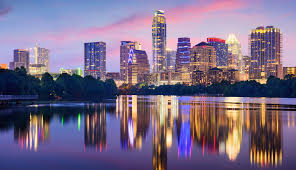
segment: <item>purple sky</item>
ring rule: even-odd
[[[183,36],[187,36],[191,38],[192,46],[204,40],[205,42],[207,37],[217,37],[226,39],[229,33],[235,33],[242,44],[243,55],[248,55],[248,35],[251,29],[261,26],[273,25],[281,29],[283,36],[283,62],[284,66],[296,66],[296,52],[294,48],[296,41],[296,11],[296,2],[292,0],[173,0],[0,0],[0,63],[9,63],[12,59],[13,49],[20,48],[28,48],[32,47],[37,43],[42,47],[47,48],[51,50],[51,71],[58,71],[59,67],[68,68],[83,67],[83,42],[104,41],[107,43],[107,71],[119,71],[119,53],[120,41],[125,40],[130,40],[142,42],[142,48],[148,53],[151,65],[151,51],[152,45],[151,28],[153,13],[155,9],[161,9],[165,10],[167,20],[168,48],[176,49],[177,38]]]

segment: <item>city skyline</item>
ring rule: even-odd
[[[296,60],[294,58],[293,41],[296,34],[293,29],[295,24],[292,20],[294,14],[290,11],[296,6],[290,1],[283,3],[272,1],[264,1],[254,4],[255,1],[237,1],[225,0],[205,2],[199,1],[188,1],[184,2],[178,1],[163,1],[156,4],[152,2],[142,2],[134,3],[130,1],[126,3],[116,1],[112,1],[103,4],[92,0],[93,4],[87,3],[80,3],[83,1],[75,1],[70,5],[61,1],[42,2],[28,1],[27,3],[14,1],[0,0],[0,21],[2,24],[2,30],[0,36],[3,37],[0,41],[3,45],[0,48],[1,63],[10,63],[13,49],[25,49],[31,47],[38,42],[41,46],[51,50],[51,72],[57,72],[60,67],[67,67],[67,61],[70,61],[69,65],[74,68],[79,67],[83,68],[83,49],[81,44],[88,42],[104,41],[107,45],[107,72],[112,71],[119,71],[120,41],[139,41],[143,46],[143,50],[147,51],[149,59],[149,63],[152,64],[152,54],[151,25],[154,11],[158,9],[164,10],[167,21],[167,47],[176,50],[178,37],[188,36],[192,39],[192,47],[202,41],[206,41],[206,37],[216,37],[227,39],[228,34],[235,33],[242,45],[242,49],[243,55],[248,55],[248,37],[250,30],[259,26],[265,26],[272,25],[280,29],[283,34],[283,66],[295,66]],[[38,17],[34,13],[39,11],[43,5],[48,5],[48,9]],[[91,18],[103,15],[107,16],[95,23]],[[19,10],[22,6],[31,11],[24,14]],[[119,8],[118,11],[106,12],[114,6]],[[133,8],[138,5],[138,8],[126,12],[122,16],[122,11]],[[65,8],[65,12],[53,8],[58,6]],[[93,8],[100,6],[107,7],[98,11]],[[278,10],[274,10],[279,5],[286,7]],[[77,12],[80,16],[75,15],[71,17],[72,12]],[[227,18],[227,21],[220,22],[221,18]],[[22,21],[12,24],[14,20]],[[27,23],[22,22],[25,16]],[[58,13],[51,14],[53,10]],[[85,14],[81,14],[87,10],[89,11]],[[81,20],[88,16],[89,18],[85,20]],[[79,11],[73,11],[79,7]],[[18,29],[21,25],[23,29]]]

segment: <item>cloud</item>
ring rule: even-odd
[[[5,1],[0,0],[0,17],[1,17],[11,12],[12,11],[12,7],[11,6],[7,6],[4,2]]]

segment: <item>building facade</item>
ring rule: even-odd
[[[49,72],[50,70],[50,66],[49,62],[50,56],[50,51],[48,49],[39,47],[37,44],[34,48],[34,54],[35,60],[35,64],[40,64],[45,65],[46,68],[46,72]]]
[[[128,64],[127,83],[130,85],[134,85],[145,81],[145,75],[149,73],[150,71],[150,67],[148,59],[148,57],[145,51],[141,50],[135,50],[131,49],[129,53]]]
[[[281,64],[282,50],[281,51],[282,43],[282,35],[279,28],[276,28],[272,26],[268,26],[266,27],[258,27],[252,30],[249,36],[249,47],[251,60],[249,77],[252,79],[257,79],[266,80],[270,76],[274,76],[279,78],[283,78],[282,62]]]
[[[166,70],[166,46],[167,42],[166,41],[167,37],[166,24],[166,19],[164,15],[164,11],[160,10],[156,10],[154,14],[152,25],[152,49],[153,61],[152,70],[154,73],[163,72]]]
[[[228,63],[228,45],[226,44],[224,39],[216,38],[207,38],[207,42],[215,48],[216,54],[216,63],[217,67],[226,67]]]
[[[141,44],[137,42],[129,41],[121,41],[120,52],[120,76],[122,81],[127,82],[128,65],[128,61],[129,53],[131,49],[137,50],[141,50]]]
[[[84,75],[87,76],[89,75],[94,77],[95,78],[100,78],[101,80],[105,80],[106,70],[106,43],[104,42],[92,42],[88,43],[85,43],[84,46]]]
[[[8,69],[8,65],[6,64],[1,64],[0,67],[0,69]]]
[[[29,65],[30,63],[29,52],[30,51],[21,49],[17,49],[15,50],[14,51],[14,55],[13,62],[10,63],[10,69],[13,70],[17,68],[24,67],[28,73],[29,71]]]
[[[166,51],[167,68],[167,70],[172,71],[176,70],[175,69],[176,59],[176,51],[175,51],[171,49],[167,48]]]
[[[177,50],[176,59],[176,66],[175,68],[176,72],[187,72],[189,71],[190,63],[190,49],[191,47],[190,38],[186,37],[181,37],[183,38],[178,38]]]
[[[228,51],[229,57],[228,68],[232,69],[236,69],[240,71],[243,71],[242,58],[241,44],[236,37],[235,34],[230,34],[228,37],[227,41],[226,39],[226,43],[228,46]]]
[[[29,69],[29,74],[33,76],[39,77],[41,78],[43,74],[47,72],[47,67],[45,65],[41,64],[30,64]]]
[[[205,42],[202,42],[198,44],[191,48],[190,57],[190,72],[197,71],[207,72],[210,69],[216,67],[216,53],[215,48],[211,45]]]
[[[287,75],[293,75],[291,76],[296,77],[296,67],[283,67],[283,76],[285,77]]]

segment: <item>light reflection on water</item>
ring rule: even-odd
[[[96,169],[100,167],[104,169],[129,169],[133,168],[142,169],[195,169],[199,167],[203,169],[221,169],[221,166],[231,169],[275,168],[288,169],[295,167],[296,152],[295,123],[295,99],[278,99],[256,98],[221,98],[199,97],[153,96],[119,96],[115,103],[97,104],[72,103],[64,104],[34,105],[23,108],[7,109],[1,110],[0,121],[0,149],[6,154],[0,155],[0,163],[10,169],[18,169],[25,166],[32,169],[40,169],[46,167],[57,169],[82,169],[78,165],[91,169]],[[35,166],[33,161],[48,160],[48,166],[44,165]],[[8,164],[17,158],[18,164]],[[34,158],[23,162],[27,158]]]

